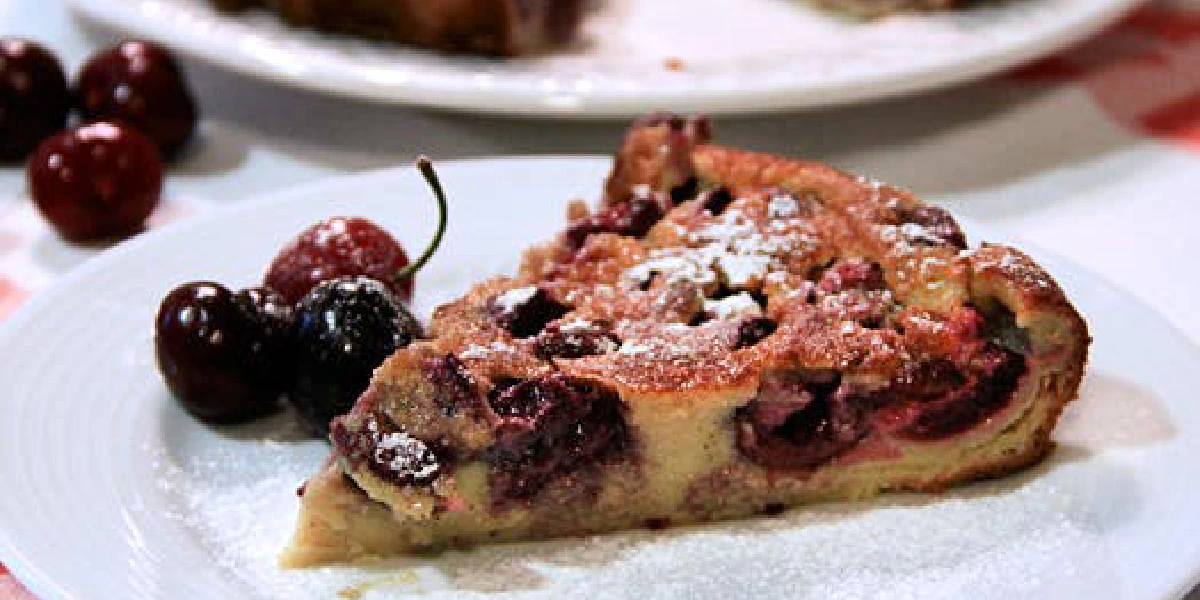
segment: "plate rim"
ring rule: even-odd
[[[748,93],[741,90],[696,90],[691,88],[644,90],[633,96],[592,92],[574,94],[564,103],[562,91],[510,91],[473,80],[471,89],[453,89],[436,85],[388,84],[354,77],[340,78],[324,69],[283,70],[256,54],[247,52],[225,53],[193,28],[166,24],[170,20],[156,20],[134,8],[132,0],[65,0],[70,10],[76,15],[109,28],[157,40],[190,57],[240,76],[330,96],[387,105],[405,105],[487,115],[532,118],[594,120],[629,119],[651,111],[702,112],[715,115],[749,115],[857,104],[937,90],[987,77],[1071,46],[1099,32],[1149,0],[1096,0],[1100,7],[1082,13],[1033,39],[1000,43],[985,52],[965,55],[912,70],[864,75],[825,85],[786,85]],[[236,19],[222,14],[219,19]]]
[[[242,201],[219,207],[206,214],[173,223],[150,231],[105,250],[67,272],[46,288],[37,293],[0,324],[0,347],[12,342],[8,339],[24,324],[41,316],[43,306],[70,292],[76,282],[96,272],[105,270],[128,254],[141,252],[143,248],[184,230],[204,228],[215,222],[254,212],[265,205],[286,204],[296,195],[320,194],[327,189],[336,189],[349,183],[396,176],[418,177],[410,162],[401,165],[335,176],[282,187],[272,191],[248,194]],[[968,228],[1004,242],[1017,243],[1039,258],[1062,265],[1092,281],[1124,302],[1143,311],[1162,333],[1200,359],[1200,341],[1193,340],[1181,329],[1132,293],[1112,283],[1104,276],[1087,267],[998,227],[982,224],[973,219],[957,216]],[[10,533],[0,527],[0,562],[25,587],[41,600],[67,599],[81,600],[85,597],[70,594],[47,570],[28,559]],[[480,157],[437,161],[443,167],[483,165],[514,162],[555,164],[570,163],[576,168],[607,168],[613,157],[605,155],[544,154]],[[1186,578],[1182,576],[1172,588],[1180,598],[1200,585],[1200,563],[1196,563]]]

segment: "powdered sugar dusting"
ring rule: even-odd
[[[1020,286],[1028,289],[1039,288],[1045,290],[1055,290],[1056,285],[1047,273],[1029,259],[1015,251],[1002,249],[994,247],[986,247],[971,254],[977,267],[988,269],[998,269],[1014,280]]]
[[[747,315],[754,316],[762,314],[762,309],[752,296],[744,291],[718,300],[705,300],[704,311],[717,319],[728,319],[734,317]]]
[[[772,196],[768,204],[768,216],[773,219],[782,218],[793,217],[798,214],[798,206],[794,197],[787,194],[779,194]]]
[[[765,278],[772,263],[772,258],[768,256],[751,254],[726,254],[718,257],[717,266],[724,275],[728,286],[735,288],[743,288],[751,285],[755,281],[761,281]]]
[[[646,344],[625,344],[620,348],[618,352],[625,355],[638,355],[649,354],[654,350],[653,346]]]
[[[586,332],[592,330],[594,326],[590,321],[577,317],[571,320],[563,322],[560,326],[560,330],[564,333],[577,333]]]
[[[888,224],[880,226],[879,231],[880,238],[884,241],[895,244],[894,252],[901,255],[912,253],[914,245],[928,244],[933,245],[944,245],[949,242],[937,235],[921,224],[915,223],[904,223],[900,225]]]
[[[397,473],[409,474],[417,480],[431,477],[440,469],[437,461],[421,460],[428,453],[427,446],[403,432],[393,432],[380,435],[374,449],[375,460]],[[374,430],[374,421],[369,424]]]
[[[506,291],[495,298],[494,302],[497,307],[506,313],[510,313],[533,298],[537,291],[536,286],[527,286]]]
[[[690,256],[665,256],[645,261],[627,270],[624,275],[627,280],[642,284],[649,281],[656,274],[662,275],[667,283],[690,282],[700,285],[715,284],[718,278],[713,270],[712,257],[700,255]],[[660,255],[665,253],[659,250]]]
[[[679,360],[688,360],[694,357],[701,348],[696,347],[697,341],[691,336],[684,336],[673,338],[663,336],[656,338],[647,338],[642,341],[623,344],[616,353],[625,356],[635,356],[641,359],[658,363],[655,367],[660,369],[662,364]]]
[[[463,351],[459,353],[459,358],[474,359],[481,359],[486,358],[491,355],[491,351],[486,347],[472,343]]]
[[[506,353],[516,351],[513,347],[506,343],[501,341],[496,341],[487,346],[482,346],[478,344],[472,343],[464,350],[458,354],[459,358],[470,359],[486,359],[497,353]]]
[[[782,267],[781,257],[815,246],[816,240],[801,232],[787,230],[800,224],[799,219],[774,220],[767,228],[769,235],[760,232],[758,224],[737,209],[728,209],[711,222],[686,235],[686,240],[696,246],[653,249],[648,259],[626,270],[624,279],[639,284],[647,283],[656,273],[664,276],[667,283],[686,282],[694,283],[703,288],[722,283],[735,289],[757,288],[768,277]],[[788,195],[777,195],[768,200],[778,218],[798,214],[796,201]]]

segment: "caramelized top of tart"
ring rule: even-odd
[[[518,278],[493,280],[435,312],[432,330],[436,344],[481,372],[502,371],[535,360],[547,360],[564,372],[642,391],[696,390],[754,384],[764,371],[780,368],[834,369],[867,382],[891,377],[906,363],[952,353],[965,337],[977,336],[981,311],[998,308],[977,306],[971,298],[971,273],[996,261],[989,253],[969,253],[962,230],[946,210],[919,202],[904,191],[818,165],[791,161],[774,164],[760,155],[730,155],[727,149],[706,145],[708,126],[700,122],[658,117],[632,130],[597,213],[576,215],[556,240],[528,251]],[[1008,265],[1026,267],[1024,277],[1055,286],[1030,260],[1008,250]],[[696,167],[701,162],[737,183],[710,182]]]

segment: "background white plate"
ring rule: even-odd
[[[41,599],[328,598],[348,588],[370,597],[457,597],[494,592],[516,597],[979,598],[1166,598],[1181,595],[1200,574],[1200,479],[1198,350],[1137,302],[1070,264],[1042,257],[1093,325],[1094,355],[1081,400],[1070,407],[1056,436],[1061,445],[1048,464],[1023,475],[931,496],[894,496],[870,503],[811,507],[773,519],[748,520],[658,533],[636,532],[549,543],[506,546],[364,567],[281,572],[273,559],[290,532],[297,506],[294,489],[325,456],[323,443],[299,438],[290,414],[250,426],[216,429],[202,426],[180,410],[161,384],[153,362],[150,324],[160,298],[178,282],[207,277],[237,286],[252,284],[281,244],[304,227],[331,214],[365,214],[393,229],[413,252],[432,232],[433,203],[412,170],[389,170],[304,186],[133,240],[85,264],[27,305],[0,330],[0,474],[0,557]],[[446,245],[417,281],[417,306],[422,313],[489,272],[510,267],[520,248],[560,228],[562,209],[571,197],[593,197],[608,166],[607,159],[519,158],[446,163],[439,167],[453,204]]]
[[[493,113],[547,116],[627,117],[658,109],[715,113],[746,113],[847,103],[928,89],[979,77],[1057,50],[1099,30],[1139,0],[998,0],[953,13],[898,16],[870,23],[853,22],[817,9],[802,0],[603,0],[586,22],[580,45],[538,58],[503,61],[438,54],[292,28],[262,12],[230,17],[212,10],[206,0],[68,0],[79,14],[129,34],[157,39],[210,62],[250,76],[356,98]],[[682,59],[687,69],[675,73],[664,67],[667,59]]]

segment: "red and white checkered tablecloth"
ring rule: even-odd
[[[0,565],[0,599],[9,600],[36,600],[36,598],[30,593],[14,578],[10,575],[3,565]]]
[[[1163,1],[1149,4],[1093,40],[1071,50],[978,85],[1027,87],[1031,86],[1070,87],[1083,91],[1089,101],[1128,135],[1156,139],[1194,158],[1176,168],[1200,173],[1200,0]],[[46,267],[48,263],[83,260],[89,252],[64,257],[44,243],[48,231],[26,199],[0,208],[0,320],[10,315],[28,299],[60,276],[63,269]],[[209,209],[210,203],[168,197],[152,222],[151,227]],[[34,598],[0,564],[0,600],[30,600]],[[1071,120],[1072,105],[1057,106],[1063,120]],[[1200,201],[1194,188],[1177,191],[1193,202]],[[55,252],[54,260],[43,260],[46,252]],[[16,187],[20,178],[15,175],[8,180]]]

